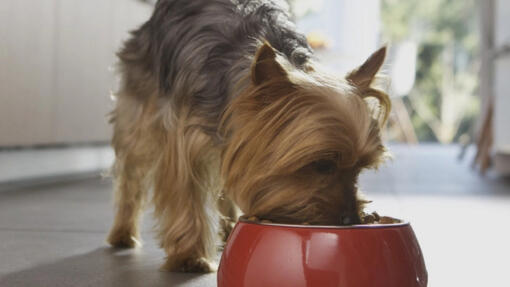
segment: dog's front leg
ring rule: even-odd
[[[203,188],[206,187],[207,170],[201,166],[201,160],[204,156],[203,152],[206,150],[207,139],[199,131],[189,132],[185,135],[180,133],[178,129],[169,136],[169,140],[155,173],[154,195],[155,215],[158,222],[160,244],[167,254],[167,262],[162,266],[164,270],[182,272],[214,272],[216,268],[213,262],[216,250],[210,215],[206,211],[206,204],[210,203],[208,191]]]

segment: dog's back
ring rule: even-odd
[[[232,92],[235,84],[248,73],[251,59],[261,42],[266,41],[288,58],[291,63],[299,67],[310,57],[311,51],[304,36],[296,32],[291,21],[287,2],[276,0],[159,0],[156,5],[154,13],[149,21],[132,33],[132,37],[119,53],[124,80],[129,85],[139,83],[157,85],[158,94],[169,99],[175,113],[185,105],[211,123],[216,123]]]

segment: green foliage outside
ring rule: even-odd
[[[470,134],[479,109],[479,98],[477,94],[478,84],[478,48],[479,38],[477,0],[382,0],[381,7],[381,16],[383,23],[383,41],[395,45],[402,41],[413,41],[418,44],[417,66],[415,86],[407,97],[403,99],[417,137],[419,141],[437,141],[443,143],[448,143],[456,141],[463,135]],[[400,140],[398,133],[392,140]]]

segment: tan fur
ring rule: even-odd
[[[173,130],[167,133],[165,143],[162,147],[163,153],[156,170],[155,177],[155,192],[154,196],[155,214],[159,221],[158,225],[162,248],[164,248],[168,256],[167,262],[165,267],[170,270],[177,270],[190,261],[196,261],[207,265],[207,259],[214,257],[214,242],[212,224],[205,208],[215,200],[210,197],[216,197],[218,175],[214,176],[216,158],[216,154],[211,150],[209,138],[198,129],[193,128],[193,119],[179,118]]]
[[[113,171],[115,182],[117,212],[114,225],[107,240],[114,246],[134,247],[139,239],[139,229],[138,224],[147,196],[150,183],[146,181],[153,162],[156,158],[154,151],[161,142],[160,133],[150,117],[155,108],[152,102],[141,104],[132,96],[125,92],[119,95],[117,105],[112,114],[112,121],[114,125],[114,135],[112,142],[116,155]]]
[[[112,142],[116,155],[114,170],[117,198],[117,213],[108,240],[113,246],[134,247],[139,238],[138,221],[150,187],[154,189],[153,200],[158,238],[167,255],[165,269],[175,271],[207,272],[214,270],[213,260],[216,250],[216,226],[219,221],[221,236],[226,239],[237,217],[237,205],[244,214],[275,222],[321,224],[349,224],[344,219],[351,218],[354,224],[365,201],[357,193],[357,177],[362,169],[376,167],[384,158],[385,150],[380,139],[380,129],[389,113],[390,103],[387,95],[371,86],[372,79],[382,63],[380,53],[374,58],[379,62],[365,64],[351,74],[347,80],[334,79],[323,74],[312,64],[299,71],[293,70],[267,43],[262,45],[255,57],[251,69],[236,87],[237,92],[224,110],[222,119],[217,123],[206,122],[187,101],[176,107],[159,95],[155,83],[148,76],[125,70],[124,76],[135,80],[124,83],[112,116],[114,135]],[[204,131],[201,126],[217,126],[220,141]],[[366,98],[375,98],[379,103],[377,114],[367,103]]]
[[[115,177],[117,210],[115,221],[108,237],[109,244],[120,247],[134,247],[139,240],[139,220],[150,186],[154,189],[153,201],[155,208],[155,215],[157,219],[158,236],[162,248],[166,251],[168,258],[163,268],[170,270],[191,271],[213,271],[215,266],[208,260],[215,256],[213,225],[205,209],[208,201],[214,201],[218,196],[219,178],[217,173],[218,153],[211,148],[210,139],[194,126],[195,120],[183,117],[175,118],[170,129],[166,128],[158,106],[157,95],[149,88],[147,92],[149,96],[147,101],[140,101],[140,97],[129,92],[128,87],[117,94],[117,105],[112,114],[112,121],[114,125],[114,135],[112,142],[116,155],[113,173]]]
[[[237,220],[238,216],[238,210],[233,201],[226,197],[222,196],[217,200],[218,207],[217,207],[220,214],[220,236],[223,243],[226,242]]]

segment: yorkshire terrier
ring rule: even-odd
[[[355,224],[360,222],[359,214],[364,202],[357,192],[357,177],[363,169],[376,167],[386,156],[379,132],[390,110],[390,100],[384,92],[373,86],[387,49],[377,50],[364,64],[344,77],[336,77],[322,71],[303,35],[296,31],[286,1],[273,0],[158,0],[151,18],[131,35],[118,54],[122,81],[111,118],[114,128],[112,143],[116,156],[113,170],[117,200],[115,221],[108,238],[110,245],[121,247],[135,247],[139,237],[138,220],[151,188],[158,239],[167,256],[164,268],[171,271],[212,272],[218,222],[224,238],[228,235],[240,209],[245,215],[280,223],[335,225]]]

